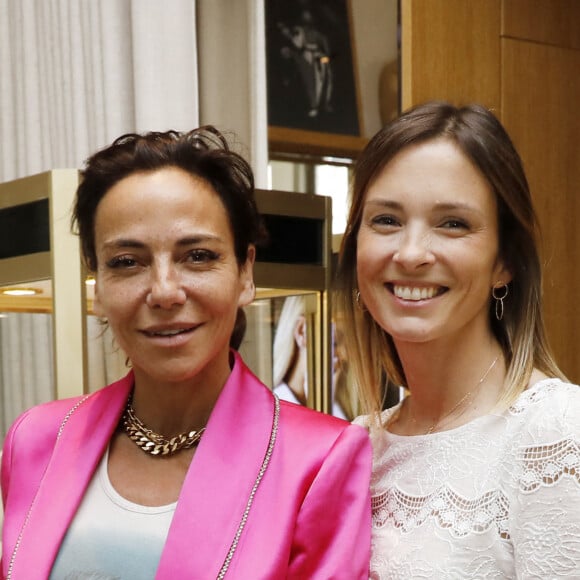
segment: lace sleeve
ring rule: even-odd
[[[552,401],[552,408],[546,412],[542,431],[552,433],[559,432],[561,437],[548,444],[527,445],[520,447],[515,461],[519,468],[518,486],[511,516],[511,529],[517,578],[525,579],[538,578],[577,578],[580,570],[580,411],[578,403],[579,397],[575,392],[561,409],[562,414],[553,411],[560,401]]]

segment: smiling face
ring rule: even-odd
[[[94,308],[97,315],[107,318],[117,341],[131,360],[137,380],[148,380],[153,382],[212,381],[222,382],[229,373],[229,344],[238,306],[248,305],[255,298],[252,274],[254,249],[250,247],[247,262],[240,267],[234,253],[234,241],[227,213],[218,195],[207,182],[177,168],[169,167],[151,172],[133,174],[116,183],[104,196],[97,209],[95,221],[95,238],[97,265]]]
[[[365,196],[362,219],[357,239],[357,277],[362,300],[375,320],[396,341],[423,342],[444,338],[461,340],[465,332],[490,333],[488,317],[491,287],[499,281],[508,283],[510,276],[498,257],[498,229],[496,201],[489,184],[464,154],[450,140],[439,139],[411,146],[398,153],[382,170],[371,184]]]

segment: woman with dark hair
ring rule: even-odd
[[[352,206],[341,250],[339,307],[344,316],[349,359],[367,414],[355,421],[369,428],[375,453],[371,491],[373,514],[371,578],[535,578],[576,577],[580,566],[580,388],[567,382],[554,360],[545,335],[541,298],[541,267],[538,253],[536,217],[522,163],[506,131],[490,111],[476,104],[459,108],[436,101],[413,108],[381,130],[361,153],[355,172]],[[399,404],[383,412],[380,397],[385,380],[405,387],[407,394]]]
[[[169,132],[125,135],[87,160],[73,213],[86,263],[96,278],[94,312],[106,320],[132,365],[125,378],[92,394],[71,400],[60,400],[28,410],[16,421],[5,439],[1,479],[4,508],[2,578],[122,578],[126,579],[233,578],[367,578],[370,543],[370,503],[368,492],[371,463],[370,443],[364,428],[280,400],[251,373],[235,350],[243,333],[243,317],[237,312],[254,299],[253,262],[263,231],[255,203],[252,170],[213,127],[203,127],[187,133]]]

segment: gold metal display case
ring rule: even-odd
[[[256,299],[304,293],[307,313],[313,323],[308,325],[308,362],[307,374],[309,378],[308,406],[324,412],[331,412],[332,356],[331,286],[332,266],[332,210],[330,197],[308,194],[267,190],[258,190],[256,194],[259,210],[265,220],[271,239],[265,252],[258,251],[255,269],[255,279],[258,290]]]
[[[31,288],[36,294],[29,296],[11,296],[0,293],[0,314],[10,312],[39,312],[52,314],[52,344],[55,397],[60,398],[88,392],[87,315],[92,313],[92,291],[81,263],[79,238],[70,231],[70,213],[79,179],[79,172],[75,169],[58,169],[0,184],[0,292],[19,287]],[[331,402],[332,355],[330,301],[332,241],[331,199],[325,196],[268,190],[256,190],[257,203],[269,229],[270,243],[265,249],[259,249],[255,266],[256,303],[303,293],[313,323],[308,328],[309,355],[308,360],[308,406],[329,413]],[[268,380],[250,363],[266,360],[264,343],[258,341],[253,346],[242,343],[241,351],[246,350],[249,364],[268,385]]]
[[[38,293],[31,296],[11,296],[0,293],[0,312],[52,312],[52,317],[55,396],[61,398],[77,394],[86,383],[86,343],[84,328],[86,295],[80,255],[78,238],[70,233],[70,211],[79,178],[78,170],[58,169],[0,184],[0,288],[30,288]],[[25,364],[34,364],[33,360]]]

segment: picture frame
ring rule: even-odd
[[[265,0],[268,112],[268,134],[270,150],[274,153],[300,153],[354,157],[360,152],[366,143],[363,133],[350,0]]]

